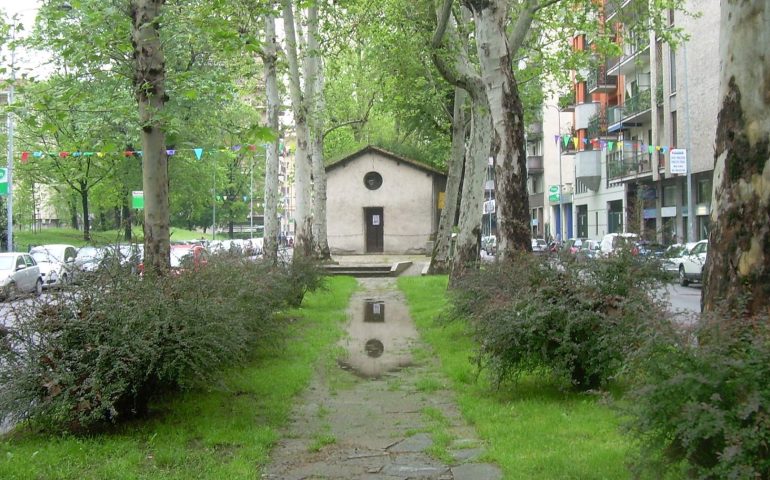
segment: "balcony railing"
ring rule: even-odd
[[[625,100],[624,109],[625,117],[630,117],[636,114],[651,109],[651,90],[645,90],[637,93],[638,94]]]
[[[617,87],[617,76],[608,74],[606,64],[602,64],[595,67],[592,67],[586,82],[587,86],[587,90],[589,93],[600,92],[607,92],[615,90]]]
[[[642,174],[647,174],[652,172],[650,154],[643,152],[615,152],[607,156],[607,175],[609,179],[614,179]]]
[[[589,120],[587,131],[588,138],[596,138],[604,135],[607,131],[607,114],[606,110],[600,109],[598,113],[592,116]]]

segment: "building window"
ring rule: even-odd
[[[372,171],[365,174],[364,179],[364,185],[370,190],[376,190],[380,188],[383,182],[382,176],[377,172]]]
[[[704,179],[697,182],[696,203],[701,204],[710,204],[712,195],[712,184],[710,179]]]
[[[670,56],[669,54],[670,60],[669,66],[670,82],[670,91],[673,95],[677,90],[676,65],[676,51],[670,48],[669,50]]]
[[[677,146],[678,139],[677,112],[672,110],[671,115],[671,146]]]
[[[677,187],[676,185],[663,185],[663,207],[671,207],[676,205],[676,201]]]

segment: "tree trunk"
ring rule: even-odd
[[[77,198],[74,193],[70,196],[70,200],[68,203],[71,218],[72,228],[79,231],[80,224],[79,226],[77,203]]]
[[[327,236],[327,217],[326,204],[327,198],[325,165],[323,152],[324,140],[323,136],[325,111],[323,64],[320,54],[318,6],[314,4],[308,8],[308,29],[307,40],[308,54],[306,58],[306,77],[309,107],[312,145],[313,193],[313,248],[315,257],[323,261],[331,260],[331,256]]]
[[[770,0],[760,0],[752,2],[723,0],[721,6],[721,39],[720,46],[721,64],[720,93],[721,105],[717,125],[711,221],[707,261],[705,266],[702,305],[704,312],[718,311],[722,308],[740,308],[748,315],[767,313],[770,305],[770,184],[767,177],[770,170],[770,56],[766,53],[770,32]]]
[[[124,197],[124,201],[122,207],[122,225],[124,229],[124,240],[128,242],[132,242],[132,221],[133,217],[131,208],[129,204],[129,194],[127,193]]]
[[[278,210],[279,172],[278,139],[268,144],[266,148],[265,199],[264,222],[264,257],[273,264],[277,264],[278,258],[278,239],[279,233]],[[277,47],[275,29],[275,17],[267,16],[265,22],[265,29],[266,41],[262,50],[262,58],[264,66],[267,103],[267,124],[276,134],[280,131],[278,119],[280,103],[277,82],[276,66],[277,60]]]
[[[165,0],[133,0],[131,4],[132,30],[132,44],[134,48],[134,85],[142,131],[143,164],[144,215],[145,271],[166,273],[170,266],[170,250],[169,207],[168,188],[169,184],[168,169],[168,160],[165,147],[165,136],[161,119],[167,97],[165,89],[165,61],[159,34],[159,17]]]
[[[480,259],[481,214],[483,206],[484,181],[493,139],[493,134],[486,96],[482,95],[471,95],[472,103],[472,120],[469,153],[466,157],[460,211],[459,226],[452,266],[450,281],[450,287],[470,269],[477,269]]]
[[[308,155],[309,132],[307,122],[307,110],[301,89],[294,14],[291,0],[282,0],[284,27],[286,38],[286,53],[289,66],[289,79],[291,100],[293,108],[297,141],[297,145],[295,153],[295,192],[296,198],[294,255],[308,257],[312,255],[313,240],[312,236],[311,193],[311,167]]]
[[[451,263],[450,254],[451,237],[456,218],[458,198],[460,188],[465,157],[466,123],[465,105],[468,92],[456,86],[455,91],[452,127],[452,144],[450,160],[448,168],[448,179],[445,191],[444,207],[441,212],[438,231],[436,237],[431,261],[428,272],[432,274],[444,274],[449,272]]]
[[[90,233],[91,228],[90,223],[89,201],[88,197],[89,193],[86,182],[80,182],[80,187],[79,192],[81,201],[81,205],[83,214],[83,237],[84,241],[88,242],[91,240]]]
[[[516,250],[531,251],[529,202],[526,184],[527,179],[523,111],[517,84],[513,75],[511,58],[508,47],[506,27],[508,19],[507,0],[465,0],[466,4],[473,14],[476,28],[477,50],[480,62],[482,78],[488,99],[495,137],[493,156],[495,160],[495,185],[496,209],[499,240],[497,250],[499,258],[504,258]]]

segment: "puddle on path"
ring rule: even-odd
[[[345,348],[345,355],[337,360],[340,367],[364,378],[378,378],[386,373],[395,371],[413,364],[411,349],[418,335],[404,303],[394,299],[376,298],[362,298],[357,307],[354,303],[349,312],[350,319],[347,328],[347,337],[339,343]]]

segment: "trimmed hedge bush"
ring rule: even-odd
[[[119,270],[103,270],[80,286],[48,296],[47,300],[14,305],[15,324],[0,331],[0,415],[17,421],[27,419],[48,430],[84,431],[145,413],[150,399],[165,392],[212,381],[221,369],[245,358],[259,341],[279,335],[282,321],[272,314],[297,300],[305,290],[319,287],[321,271],[309,262],[273,267],[266,264],[231,258],[215,258],[204,268],[170,277],[138,276]]]
[[[611,258],[580,262],[569,256],[558,258],[523,254],[505,262],[496,262],[460,280],[452,292],[453,315],[470,320],[479,346],[476,360],[480,366],[488,369],[498,383],[526,372],[546,370],[580,390],[594,389],[607,383],[628,366],[630,357],[649,338],[668,328],[663,313],[663,305],[652,295],[663,277],[662,271],[657,264],[638,259],[625,252]]]

